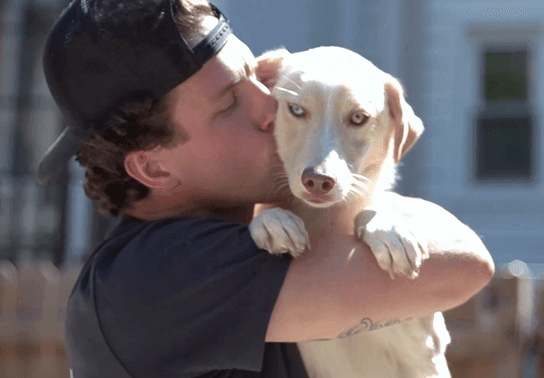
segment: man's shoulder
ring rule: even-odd
[[[208,217],[188,217],[178,216],[176,217],[171,217],[154,220],[145,220],[129,217],[124,217],[112,231],[108,236],[108,239],[122,238],[128,235],[132,237],[139,236],[145,239],[151,237],[169,237],[178,238],[182,236],[196,236],[209,235],[210,233],[233,230],[240,230],[248,227],[242,224],[230,222],[218,218]]]
[[[230,257],[236,259],[236,256],[243,258],[256,254],[259,250],[252,240],[246,225],[225,221],[217,218],[183,217],[174,217],[148,221],[128,217],[121,220],[117,226],[110,232],[102,244],[97,247],[90,258],[95,272],[114,271],[116,276],[128,270],[144,270],[150,274],[154,271],[163,272],[169,268],[179,269],[183,267],[194,269],[194,265],[201,265],[201,261],[206,260],[215,261],[219,264],[227,262]]]
[[[214,244],[214,240],[227,238],[232,242],[241,242],[248,244],[249,232],[246,225],[229,222],[217,218],[185,217],[172,217],[149,221],[126,217],[122,219],[119,223],[108,235],[105,241],[97,248],[97,252],[101,250],[135,250],[144,252],[150,249],[155,253],[170,248],[178,249],[195,245],[202,246],[208,244]]]
[[[94,275],[99,274],[104,278],[104,282],[114,281],[123,285],[136,284],[135,281],[160,282],[167,276],[177,277],[177,281],[186,284],[193,284],[215,279],[219,275],[237,271],[247,273],[259,271],[264,265],[273,270],[272,266],[278,266],[279,271],[284,275],[290,260],[287,256],[281,257],[271,256],[265,251],[258,248],[252,240],[247,225],[225,221],[217,218],[176,217],[152,221],[144,221],[133,218],[125,219],[113,230],[108,238],[95,253],[93,264]]]
[[[111,350],[121,360],[128,358],[137,362],[139,368],[153,376],[153,369],[173,368],[188,372],[193,371],[201,373],[218,369],[259,371],[263,362],[264,341],[270,315],[287,271],[290,259],[272,256],[256,247],[247,234],[247,226],[215,219],[202,218],[190,219],[179,218],[149,222],[135,221],[118,225],[87,269],[87,280],[81,281],[71,302],[70,310],[72,333],[80,335],[87,322],[94,321],[95,311]],[[133,348],[137,340],[149,339],[149,335],[161,335],[161,342],[152,344],[145,350],[146,360],[134,357],[141,348]],[[149,362],[170,360],[172,350],[178,350],[178,356],[169,366],[155,365]],[[202,345],[202,339],[211,341]]]

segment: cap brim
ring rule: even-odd
[[[73,133],[71,127],[67,127],[47,151],[40,163],[38,169],[38,180],[41,184],[45,184],[50,181],[64,169],[65,169],[70,159],[76,154],[79,147],[78,138]]]

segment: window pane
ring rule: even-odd
[[[526,70],[527,54],[526,50],[516,52],[489,52],[485,53],[485,84],[485,98],[488,101],[505,100],[523,100],[527,98],[527,68]]]
[[[526,118],[508,118],[480,119],[478,123],[477,138],[477,156],[476,173],[478,178],[483,179],[530,179],[533,171],[532,162],[532,131],[530,119]]]

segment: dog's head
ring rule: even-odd
[[[413,145],[423,131],[423,124],[405,101],[401,85],[396,79],[380,70],[367,60],[354,52],[338,47],[321,47],[298,53],[291,54],[285,50],[272,51],[258,58],[257,76],[272,92],[279,104],[275,126],[275,134],[279,154],[284,164],[290,188],[294,195],[300,198],[312,207],[325,207],[354,198],[369,198],[374,190],[390,189],[395,180],[395,166]]]

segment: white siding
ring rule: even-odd
[[[538,74],[542,69],[542,30],[541,21],[544,17],[544,5],[537,0],[520,3],[491,3],[484,1],[431,1],[430,6],[432,15],[428,27],[430,36],[427,54],[430,89],[425,96],[429,104],[425,115],[427,139],[424,147],[428,158],[425,162],[424,196],[446,207],[480,234],[499,265],[518,258],[528,263],[544,263],[544,147],[544,134],[542,130],[542,76]],[[480,99],[480,50],[486,44],[508,45],[517,42],[531,45],[532,68],[530,77],[532,104],[536,115],[535,126],[537,141],[537,176],[535,182],[530,184],[476,184],[471,180],[474,148],[473,121]]]

